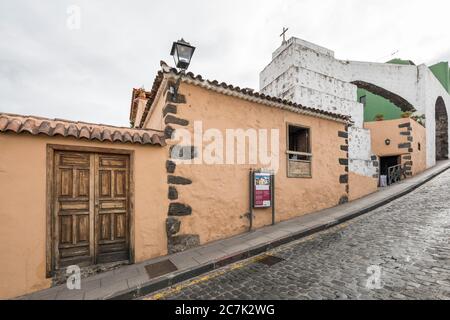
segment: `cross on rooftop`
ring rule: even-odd
[[[283,41],[282,44],[285,44],[286,42],[286,32],[290,29],[288,28],[283,27],[283,31],[280,35],[280,37],[283,37]]]

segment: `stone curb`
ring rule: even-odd
[[[214,260],[193,268],[176,273],[169,274],[143,284],[138,288],[125,290],[117,293],[109,297],[108,300],[123,300],[136,299],[193,278],[211,271],[218,269],[236,262],[250,258],[258,255],[278,247],[311,235],[331,228],[365,214],[385,205],[413,191],[449,169],[450,166],[445,166],[424,179],[410,186],[404,190],[375,203],[331,221],[318,225],[261,245],[257,245],[248,249],[235,253],[223,258]]]

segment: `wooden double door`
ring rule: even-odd
[[[129,192],[130,178],[130,162],[129,155],[122,155],[65,151],[55,151],[54,156],[53,193],[53,243],[54,269],[58,269],[73,265],[83,266],[128,260],[130,256],[130,234],[129,230],[130,206]]]

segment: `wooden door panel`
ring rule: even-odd
[[[117,214],[114,214],[114,232],[116,239],[126,239],[127,234],[126,229],[126,224],[127,226],[126,220],[127,216],[125,212],[125,214],[121,214],[115,213]]]
[[[72,191],[73,183],[73,169],[71,168],[60,168],[60,189],[59,196],[62,197],[72,197],[73,193]]]
[[[110,226],[111,224],[110,219],[111,221],[111,216],[108,214],[100,214],[98,215],[99,219],[100,235],[99,239],[99,243],[102,243],[102,241],[106,240],[111,240],[111,230]]]
[[[90,161],[91,161],[90,156],[91,155],[87,153],[65,152],[60,152],[60,161],[56,163],[58,163],[63,166],[80,167],[89,167]]]
[[[76,264],[80,266],[118,261],[129,260],[129,159],[128,155],[117,155],[88,153],[64,151],[56,151],[54,162],[54,212],[53,235],[55,267],[57,269]]]
[[[95,164],[98,166],[99,178],[98,176],[99,185],[96,202],[97,232],[97,262],[102,263],[124,260],[129,260],[128,206],[129,160],[128,156],[122,155],[105,155],[99,154]]]
[[[90,236],[90,226],[89,215],[80,215],[78,216],[77,217],[77,224],[78,222],[77,229],[78,232],[77,237],[77,242],[80,243],[89,243]]]
[[[91,170],[91,160],[89,154],[70,152],[56,152],[55,157],[56,194],[55,199],[55,222],[54,226],[55,230],[55,262],[56,268],[65,267],[69,265],[76,264],[81,266],[93,263],[94,259],[90,221],[94,214],[94,209],[90,202],[90,197],[94,195],[90,191],[90,183],[93,178]]]
[[[76,187],[75,193],[77,197],[85,197],[89,198],[90,192],[89,194],[90,188],[90,175],[89,170],[78,170],[77,173],[77,183],[75,183]]]
[[[118,156],[100,155],[101,159],[100,157],[99,163],[101,167],[116,168],[127,168],[127,156]]]
[[[60,216],[60,244],[66,244],[70,245],[73,241],[73,237],[72,233],[73,229],[73,225],[72,220],[73,222],[73,217],[70,215],[66,216]]]
[[[99,173],[99,196],[103,198],[107,198],[111,197],[111,171],[104,170],[100,170]]]
[[[115,180],[114,187],[115,187],[114,194],[117,197],[126,197],[127,187],[126,182],[127,184],[127,172],[125,171],[119,171],[117,170],[114,172],[115,176],[114,182]]]

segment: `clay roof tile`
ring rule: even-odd
[[[165,145],[165,143],[166,142],[162,141],[161,137],[155,134],[151,137],[151,141],[154,145],[155,144]]]
[[[15,119],[12,119],[8,124],[5,130],[6,131],[12,131],[18,133],[20,128],[22,125],[22,124],[19,120]]]
[[[125,132],[122,134],[123,142],[131,142],[131,143],[133,142],[132,137],[128,132]]]
[[[61,119],[55,120],[31,116],[14,115],[5,113],[0,113],[0,132],[12,131],[16,133],[27,132],[33,135],[44,134],[48,136],[60,135],[66,137],[70,136],[78,139],[82,139],[117,142],[147,144],[157,144],[161,146],[165,146],[164,133],[159,131],[142,129],[133,129],[96,124],[90,124],[82,122],[75,122]],[[155,135],[154,143],[149,135]]]
[[[112,142],[112,140],[111,131],[109,129],[105,129],[103,132],[102,137],[103,141],[108,141]]]
[[[91,136],[91,140],[94,140],[95,139],[99,141],[102,141],[102,136],[100,128],[94,128],[92,131]]]
[[[135,134],[134,132],[133,138],[133,142],[136,143],[142,143],[142,140],[140,135],[136,132]]]
[[[50,135],[52,131],[52,128],[49,121],[42,121],[40,125],[38,131],[40,133],[47,134],[45,135]]]
[[[89,140],[90,138],[90,131],[88,127],[84,126],[80,129],[79,134],[79,139],[84,138]]]
[[[0,117],[0,131],[3,131],[7,126],[9,122],[8,118],[4,117]]]
[[[79,132],[77,127],[73,124],[70,124],[68,127],[67,132],[67,136],[69,136],[73,137],[78,138],[78,132]]]
[[[145,144],[152,144],[151,138],[149,134],[148,133],[144,133],[142,137],[142,143]]]
[[[113,134],[112,138],[113,142],[120,141],[118,142],[123,142],[123,140],[122,135],[120,131],[116,130]]]
[[[59,123],[57,123],[53,131],[53,134],[51,135],[57,135],[66,136],[66,129],[64,125],[65,124]]]
[[[29,119],[25,121],[25,122],[20,130],[20,132],[27,132],[34,135],[38,133],[38,128],[36,125],[35,120]]]

